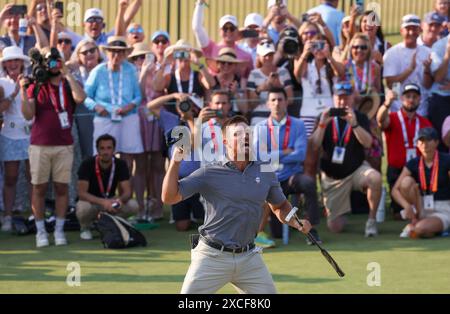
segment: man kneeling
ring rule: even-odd
[[[110,135],[106,134],[99,137],[96,141],[96,147],[99,155],[86,159],[81,165],[78,172],[78,187],[79,201],[76,206],[76,214],[81,226],[80,238],[84,240],[91,240],[92,236],[90,228],[100,212],[105,211],[111,214],[118,215],[125,218],[138,213],[139,209],[138,203],[134,200],[130,200],[132,195],[128,168],[126,162],[114,157],[116,142],[115,138]],[[117,186],[119,189],[119,194],[117,197],[115,193]]]

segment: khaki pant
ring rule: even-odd
[[[89,228],[96,219],[98,215],[103,209],[101,206],[97,205],[84,201],[79,201],[76,205],[76,215],[82,229]],[[121,217],[126,218],[136,214],[139,212],[139,207],[138,203],[134,200],[129,200],[119,211],[117,215]]]
[[[29,148],[30,170],[31,174],[31,183],[34,185],[38,185],[48,183],[51,175],[54,182],[58,183],[69,184],[71,180],[71,176],[74,154],[73,145],[67,146],[43,146],[31,145]]]
[[[216,292],[228,283],[231,283],[239,293],[258,294],[275,294],[276,291],[272,277],[263,261],[261,254],[251,250],[244,253],[235,254],[228,252],[224,252],[210,247],[200,240],[198,245],[195,249],[191,251],[191,264],[185,278],[181,292],[183,294],[211,294]]]

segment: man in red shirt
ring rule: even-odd
[[[388,91],[385,102],[378,111],[377,118],[378,124],[383,131],[386,137],[388,160],[387,178],[391,191],[403,168],[409,160],[417,157],[420,153],[416,146],[417,142],[419,130],[427,127],[431,127],[431,123],[425,118],[416,113],[421,101],[421,94],[419,85],[410,83],[405,85],[403,89],[401,98],[402,108],[397,112],[389,112],[390,107],[397,98],[397,95],[392,91]],[[392,199],[391,204],[395,219],[401,219],[400,215],[401,207]]]
[[[36,240],[36,247],[48,246],[49,242],[44,223],[44,203],[49,179],[51,174],[54,184],[56,210],[55,245],[66,245],[67,241],[63,231],[66,212],[68,205],[68,185],[70,181],[73,158],[73,139],[71,133],[75,105],[83,103],[86,96],[81,86],[65,66],[58,52],[53,50],[44,54],[46,68],[49,78],[42,84],[29,84],[29,79],[23,77],[20,81],[22,102],[22,113],[27,120],[34,119],[31,134],[31,144],[29,149],[31,180],[33,186],[32,197],[32,207],[35,218],[37,231]]]

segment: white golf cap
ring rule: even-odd
[[[260,43],[259,43],[257,47],[257,55],[260,56],[265,56],[270,53],[275,53],[276,51],[274,44],[271,42],[264,41]]]
[[[273,6],[277,4],[277,0],[268,0],[267,8],[271,8]],[[282,5],[287,6],[287,0],[282,0]]]
[[[259,27],[260,28],[262,28],[264,20],[264,19],[260,14],[256,13],[251,13],[245,18],[244,27],[246,28],[250,26],[255,25]]]
[[[86,11],[84,17],[84,22],[87,22],[88,19],[92,17],[100,17],[104,19],[103,13],[102,10],[101,10],[97,8],[91,8],[87,10]]]
[[[219,22],[219,28],[223,28],[224,25],[228,23],[234,24],[233,25],[236,27],[238,27],[238,22],[236,17],[231,15],[226,15],[222,17]]]
[[[419,27],[421,26],[421,22],[420,18],[416,15],[410,14],[403,16],[402,21],[401,28],[404,28],[408,26],[415,26]]]

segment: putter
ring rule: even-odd
[[[329,263],[340,277],[344,277],[346,275],[345,274],[334,259],[331,256],[328,252],[319,245],[314,237],[311,233],[306,234],[306,235],[311,242],[319,248],[322,254]],[[293,207],[289,214],[286,216],[285,220],[288,224],[290,222],[293,217],[297,222],[298,222],[301,227],[303,227],[303,225],[298,217],[296,213],[299,209],[297,207]]]

